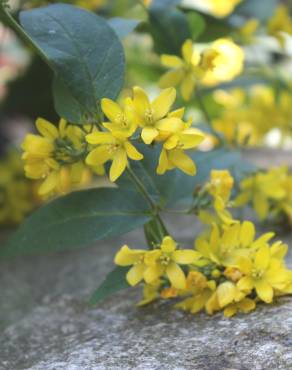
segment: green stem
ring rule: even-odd
[[[0,19],[15,32],[24,43],[29,45],[50,67],[50,62],[47,57],[43,52],[34,42],[29,36],[16,21],[8,11],[8,6],[3,3],[4,2],[0,0]]]
[[[169,235],[169,233],[164,223],[159,214],[158,209],[156,205],[153,201],[151,197],[148,193],[146,187],[145,189],[144,185],[136,175],[133,170],[129,167],[128,166],[127,171],[127,172],[129,176],[147,202],[150,206],[152,210],[153,214],[153,218],[156,220],[158,225],[159,225],[159,229],[161,238],[165,236]]]
[[[224,140],[213,127],[212,122],[212,120],[207,110],[201,95],[201,93],[199,89],[197,89],[196,92],[196,97],[199,107],[201,110],[204,116],[206,122],[211,130],[212,134],[216,137],[221,145],[224,145]]]

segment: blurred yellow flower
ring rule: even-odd
[[[244,63],[244,53],[241,47],[237,45],[231,40],[222,38],[217,40],[208,48],[203,52],[201,65],[206,72],[202,80],[202,84],[209,86],[213,86],[219,83],[226,82],[230,81],[239,75],[243,71]]]
[[[207,12],[215,16],[220,18],[228,16],[229,14],[233,12],[235,8],[242,0],[183,0],[183,4],[189,7],[195,7],[202,11]]]
[[[10,151],[4,158],[0,160],[0,224],[3,225],[17,224],[21,222],[26,215],[36,206],[36,199],[34,199],[33,188],[32,183],[24,177],[23,164],[19,153],[15,151]]]
[[[202,76],[203,72],[199,65],[201,60],[200,54],[197,50],[193,48],[192,40],[186,40],[183,45],[181,50],[182,58],[174,55],[161,55],[161,63],[166,67],[171,68],[171,70],[165,73],[161,78],[158,85],[162,88],[173,87],[180,85],[180,89],[183,99],[187,101],[190,99],[195,87],[197,80]]]
[[[201,52],[193,48],[192,40],[186,40],[182,47],[182,58],[174,55],[161,55],[161,63],[165,66],[171,69],[162,76],[159,82],[159,86],[163,88],[180,85],[181,94],[184,100],[189,101],[197,85],[202,84],[202,85],[213,86],[219,83],[230,81],[240,74],[243,70],[244,56],[243,50],[232,41],[228,39],[219,39],[208,46]]]
[[[267,172],[259,172],[241,181],[240,186],[240,193],[234,201],[234,205],[238,207],[251,203],[256,213],[260,220],[266,219],[270,211],[272,201],[276,201],[278,202],[285,199],[286,192],[284,186],[287,174],[287,168],[284,166],[279,168],[273,168]]]

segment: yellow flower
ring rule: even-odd
[[[239,302],[241,300],[245,297],[245,294],[233,283],[229,281],[225,281],[219,285],[208,301],[206,303],[206,309],[207,313],[211,315],[223,308],[235,302]]]
[[[215,16],[220,18],[225,17],[232,13],[234,9],[242,0],[183,0],[183,4],[187,6],[198,8],[198,9],[211,14]]]
[[[228,204],[234,182],[233,178],[230,174],[228,170],[211,170],[210,182],[206,186],[206,190],[211,194],[214,199],[213,205],[216,212],[219,217],[224,223],[229,224],[236,222],[230,213],[226,208]],[[209,221],[214,222],[214,217],[207,211],[204,210],[200,212],[199,217],[202,221],[209,223]]]
[[[289,14],[289,10],[287,6],[283,5],[279,5],[276,10],[273,16],[269,21],[267,25],[268,34],[269,34],[277,38],[281,46],[284,47],[285,45],[285,39],[284,35],[285,33],[291,35],[292,35],[292,19],[290,15]]]
[[[137,149],[130,142],[127,137],[116,131],[112,132],[95,132],[86,136],[87,142],[93,145],[99,145],[92,149],[86,158],[86,164],[93,166],[99,166],[104,164],[111,159],[112,163],[110,169],[109,177],[112,182],[116,181],[122,174],[125,170],[128,164],[128,157],[133,160],[139,160],[143,159],[143,155],[137,151]]]
[[[254,288],[260,299],[267,303],[271,303],[274,295],[274,289],[280,290],[286,287],[289,276],[288,272],[284,267],[282,261],[272,256],[271,251],[268,245],[261,245],[251,258],[241,258],[238,263],[238,267],[245,276],[240,279],[237,285],[241,290],[250,292]]]
[[[248,313],[255,309],[256,308],[256,304],[255,301],[250,298],[244,298],[238,302],[235,302],[228,305],[224,310],[224,316],[229,317],[231,317],[238,313]]]
[[[225,266],[232,266],[237,267],[236,265],[239,257],[248,256],[253,252],[253,250],[266,243],[270,239],[275,235],[272,233],[263,234],[260,238],[255,239],[255,228],[253,224],[247,220],[243,222],[229,225],[225,225],[223,231],[214,223],[210,235],[203,235],[195,240],[195,249],[200,253],[202,257],[218,265]]]
[[[133,104],[131,98],[126,98],[124,101],[124,108],[120,107],[117,103],[109,99],[105,98],[101,102],[101,107],[105,115],[106,115],[110,122],[104,122],[103,126],[112,132],[114,132],[124,136],[129,137],[134,133],[137,127],[134,123],[134,119]]]
[[[168,170],[170,170],[176,167],[178,168],[187,174],[193,176],[196,174],[196,167],[194,161],[183,151],[188,149],[195,148],[204,140],[205,136],[200,130],[193,128],[189,127],[176,132],[168,137],[168,139],[164,142],[161,153],[159,159],[159,163],[157,169],[157,174],[164,174]]]
[[[144,274],[144,278],[147,284],[154,282],[162,276],[166,275],[170,282],[173,287],[179,289],[184,289],[186,285],[186,280],[185,275],[183,271],[179,265],[187,265],[192,263],[196,260],[197,256],[197,252],[190,250],[177,250],[177,244],[169,235],[163,239],[160,249],[156,249],[147,253],[145,257],[145,264],[148,266]]]
[[[174,132],[181,124],[181,120],[176,117],[167,116],[176,98],[176,92],[174,88],[169,88],[162,91],[158,97],[151,102],[150,101],[145,91],[139,87],[134,87],[133,92],[133,106],[135,117],[135,121],[138,126],[142,128],[141,137],[145,144],[151,144],[159,135],[161,131]]]
[[[180,88],[183,99],[187,101],[190,99],[195,87],[196,82],[198,78],[202,75],[202,71],[199,65],[201,60],[200,53],[193,49],[192,40],[186,40],[182,47],[182,58],[172,55],[161,55],[161,63],[165,66],[172,69],[162,76],[159,82],[159,86],[162,88],[170,87],[180,85]]]
[[[287,174],[287,168],[284,166],[279,168],[274,168],[265,173],[260,172],[241,181],[240,186],[240,193],[234,202],[234,205],[240,207],[250,202],[251,202],[254,209],[256,213],[260,220],[266,219],[269,213],[271,206],[271,201],[278,201],[284,200],[286,193],[284,185]]]
[[[206,72],[202,81],[202,83],[206,85],[211,86],[215,85],[219,83],[230,81],[236,77],[241,73],[243,69],[244,59],[244,53],[242,49],[232,41],[228,39],[218,39],[207,49],[203,52],[201,64],[202,68]]]
[[[116,265],[121,266],[132,266],[128,272],[126,276],[128,283],[132,286],[136,285],[143,280],[144,274],[147,267],[144,262],[147,251],[145,250],[132,250],[125,244],[117,253],[114,261]]]
[[[199,312],[204,309],[206,304],[213,294],[216,288],[216,284],[214,280],[208,281],[204,276],[198,275],[201,273],[191,271],[188,276],[187,281],[187,289],[186,293],[190,293],[193,295],[185,299],[181,302],[175,305],[176,307],[181,309],[185,311],[189,311],[194,314]]]
[[[142,300],[138,302],[137,306],[144,306],[150,303],[151,303],[160,297],[159,293],[159,289],[161,285],[161,283],[159,280],[151,284],[144,284],[143,291],[143,298]]]
[[[83,132],[79,127],[68,125],[65,120],[61,120],[58,128],[46,120],[39,118],[36,122],[36,126],[40,135],[27,134],[22,144],[22,148],[24,152],[22,157],[25,162],[25,173],[28,178],[35,179],[45,179],[39,189],[40,196],[47,196],[55,192],[65,193],[69,191],[71,187],[82,183],[86,177],[85,175],[88,171],[83,162],[83,158],[86,145]]]

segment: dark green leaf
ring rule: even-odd
[[[137,27],[140,22],[139,20],[129,19],[117,17],[115,17],[108,20],[109,25],[111,26],[116,33],[119,38],[122,39],[128,35],[130,33]]]
[[[262,21],[265,21],[271,17],[274,13],[275,9],[279,2],[278,0],[267,0],[261,1],[249,0],[245,0],[238,6],[235,12],[235,14],[239,14],[248,18],[253,17],[258,19]]]
[[[58,78],[63,84],[61,91],[61,102],[56,105],[59,110],[63,101],[72,104],[72,113],[75,109],[73,103],[77,102],[89,115],[94,115],[97,110],[97,101],[104,97],[115,99],[123,86],[125,64],[122,45],[116,34],[107,22],[93,13],[70,5],[58,4],[22,12],[20,16],[21,24],[30,37],[46,57]],[[79,107],[74,121],[71,112],[69,119],[74,122],[80,122]],[[70,111],[69,106],[59,112],[61,116]],[[59,90],[55,95],[60,96],[60,82],[57,86]],[[64,97],[65,92],[70,97]]]
[[[129,269],[129,267],[123,267],[117,266],[116,268],[109,273],[96,291],[95,291],[90,299],[90,305],[94,305],[100,301],[113,294],[119,291],[130,287],[130,286],[127,282],[125,277]]]
[[[181,52],[181,48],[186,39],[191,38],[191,33],[186,16],[183,12],[172,6],[162,4],[158,4],[160,3],[150,6],[149,13],[150,31],[154,40],[155,50],[159,53],[175,54],[179,55]]]
[[[178,202],[183,200],[187,202],[191,197],[196,186],[204,184],[208,178],[212,169],[229,169],[232,173],[237,168],[241,167],[248,168],[246,161],[242,159],[240,153],[236,151],[230,151],[224,148],[215,150],[208,152],[200,152],[196,151],[188,153],[197,165],[197,172],[196,176],[189,176],[177,169],[168,172],[163,176],[155,174],[160,151],[160,147],[152,148],[146,148],[138,146],[138,150],[144,154],[144,160],[132,164],[132,169],[138,176],[151,195],[152,199],[159,207],[164,208],[168,206],[173,207]],[[129,189],[133,186],[128,178],[125,174],[118,182],[121,187]]]
[[[161,176],[156,174],[156,169],[158,164],[158,160],[161,149],[158,146],[154,147],[148,147],[142,144],[143,145],[137,145],[137,149],[144,155],[143,161],[132,162],[132,168],[135,173],[143,184],[154,201],[161,207],[165,205],[169,197],[169,195],[172,191],[172,184],[176,175],[176,171],[168,171],[165,175]],[[126,173],[118,180],[119,187],[127,188],[129,189],[134,187],[131,180]]]
[[[53,81],[53,91],[54,105],[56,110],[61,117],[65,117],[69,122],[77,124],[84,124],[87,111],[71,93],[69,89],[62,80],[57,77],[55,77]]]
[[[199,14],[195,12],[191,11],[192,12],[187,13],[187,18],[189,26],[191,32],[192,38],[195,41],[204,31],[206,26],[204,18]]]
[[[12,255],[59,251],[77,248],[91,244],[99,240],[120,235],[138,227],[146,223],[151,219],[150,212],[143,198],[138,194],[134,192],[129,192],[121,189],[103,188],[98,189],[91,189],[72,193],[66,196],[54,200],[34,213],[23,223],[5,248],[1,248],[0,255]]]

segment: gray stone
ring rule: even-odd
[[[121,292],[109,298],[94,308],[88,307],[86,303],[89,295],[98,285],[103,277],[112,267],[112,259],[116,250],[125,242],[134,247],[140,247],[145,244],[141,232],[134,232],[117,239],[100,243],[95,247],[62,254],[22,259],[12,262],[0,263],[0,314],[2,330],[0,337],[0,370],[101,370],[105,369],[170,370],[242,370],[257,369],[270,370],[292,369],[292,298],[287,297],[279,299],[274,305],[259,305],[256,311],[248,315],[240,315],[231,319],[225,319],[220,312],[211,318],[202,313],[194,316],[175,310],[170,303],[157,303],[144,308],[138,308],[134,305],[139,299],[141,292],[139,288]],[[174,219],[170,223],[174,234],[183,236],[180,240],[186,245],[198,231],[193,219],[181,219],[181,223]]]

